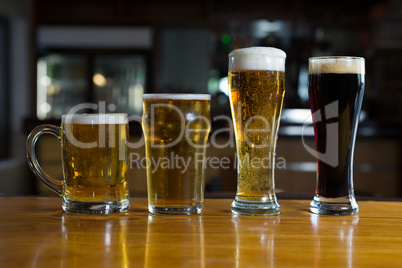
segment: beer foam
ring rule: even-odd
[[[209,101],[211,99],[211,95],[209,94],[169,94],[165,93],[163,94],[144,94],[143,97],[144,100],[149,99],[160,99],[179,100],[205,100]]]
[[[309,74],[324,73],[334,73],[343,74],[347,73],[358,74],[365,74],[365,62],[364,58],[354,57],[316,57],[309,59]]]
[[[62,123],[71,124],[90,124],[94,125],[99,124],[127,124],[127,114],[123,113],[114,113],[112,114],[72,114],[62,115]]]
[[[238,70],[266,70],[281,71],[285,71],[285,65],[286,53],[279,49],[271,47],[251,47],[247,48],[237,49],[229,53],[229,71]]]

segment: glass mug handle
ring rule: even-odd
[[[27,139],[26,144],[26,150],[27,154],[26,155],[28,162],[30,168],[38,179],[39,179],[49,188],[60,196],[62,195],[63,182],[52,178],[43,170],[38,161],[36,155],[35,149],[38,138],[43,134],[51,134],[57,137],[60,141],[60,128],[53,125],[45,124],[46,125],[41,125],[32,130]]]

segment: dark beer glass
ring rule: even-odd
[[[317,158],[317,184],[315,196],[310,205],[310,211],[317,214],[342,215],[349,215],[357,213],[359,208],[355,198],[353,184],[353,159],[356,135],[365,86],[365,58],[353,57],[317,57],[309,59],[309,87],[310,106],[313,118]]]

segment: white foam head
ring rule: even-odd
[[[237,49],[229,53],[229,71],[250,70],[264,70],[281,71],[285,71],[285,65],[286,53],[279,49],[271,47],[251,47],[245,48]]]
[[[348,73],[357,74],[365,74],[365,62],[364,58],[358,57],[314,57],[309,59],[309,74],[324,73],[336,73],[340,74],[344,73],[344,74]]]
[[[175,93],[169,94],[165,93],[163,94],[144,94],[143,97],[144,100],[149,99],[160,99],[179,100],[205,100],[209,101],[211,99],[211,95],[209,94],[173,94]]]
[[[69,124],[93,124],[91,125],[100,124],[127,124],[128,120],[127,119],[127,114],[123,113],[113,113],[111,114],[72,114],[62,115],[62,123]]]

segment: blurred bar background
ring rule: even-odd
[[[300,0],[267,1],[211,0],[187,1],[81,0],[60,1],[48,0],[0,1],[0,195],[53,195],[36,180],[28,169],[25,159],[25,140],[29,132],[37,125],[45,123],[60,124],[60,116],[79,103],[114,104],[117,111],[140,116],[142,112],[142,94],[156,92],[193,93],[212,93],[211,110],[212,119],[220,115],[231,116],[227,93],[227,55],[233,49],[250,46],[274,46],[287,52],[285,101],[277,149],[277,157],[284,158],[286,165],[276,170],[276,184],[280,198],[292,197],[312,199],[315,188],[316,158],[307,152],[302,143],[302,130],[310,115],[307,88],[308,58],[313,56],[336,55],[360,56],[366,58],[366,88],[355,153],[354,179],[357,198],[396,199],[402,197],[402,74],[402,2],[397,0],[338,1]],[[236,169],[232,166],[226,169],[206,168],[206,197],[233,197],[236,185]],[[37,150],[44,170],[55,177],[62,178],[60,152],[57,140],[52,137],[43,137]],[[226,120],[214,120],[212,124],[212,135],[219,145],[232,144],[223,148],[210,146],[208,152],[209,157],[236,159],[233,138],[228,131],[222,131],[229,126]],[[146,196],[146,169],[131,166],[128,179],[132,196]],[[139,140],[142,132],[139,123],[131,122],[130,133],[132,140]],[[312,126],[304,128],[305,143],[315,149]],[[130,151],[145,156],[144,147]]]

